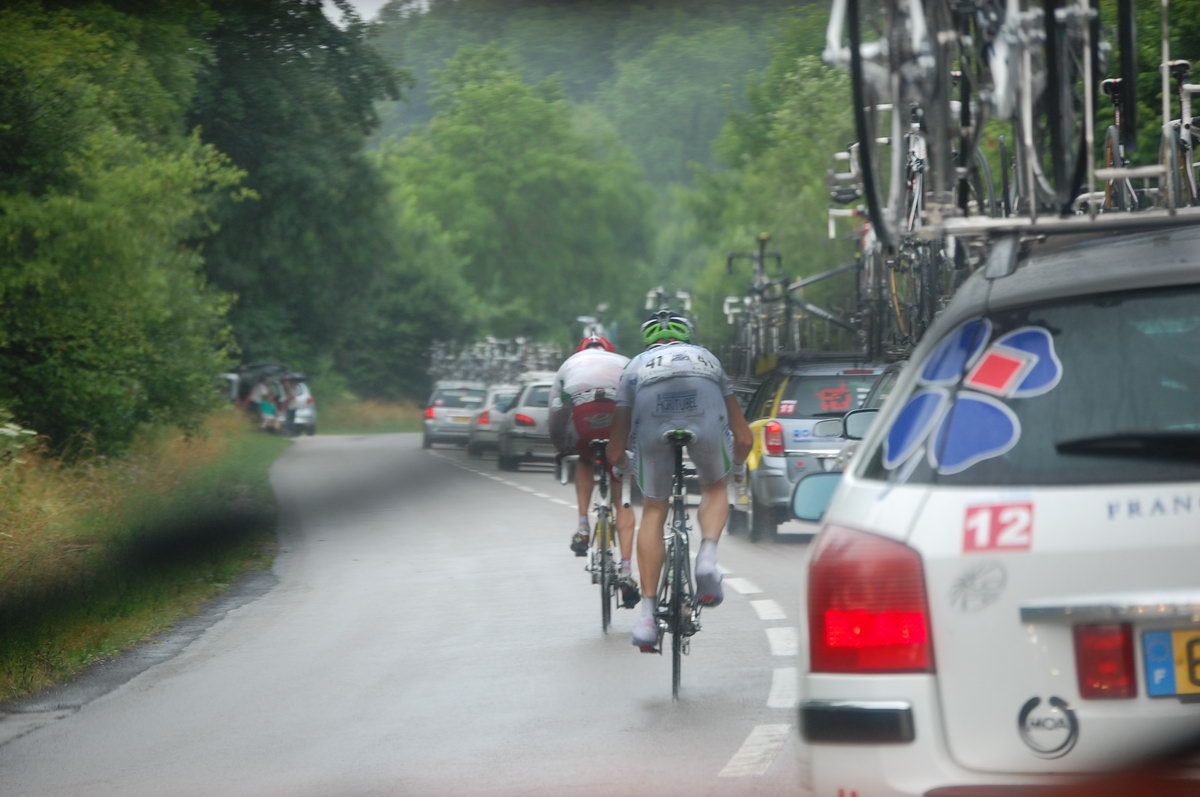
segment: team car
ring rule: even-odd
[[[811,552],[807,580],[807,644],[801,675],[800,727],[808,746],[814,795],[1019,794],[1132,763],[1200,732],[1200,420],[1200,229],[1186,228],[1088,239],[1002,240],[986,265],[967,280],[921,342],[877,416],[845,472],[811,474],[799,483],[792,502],[796,518],[823,522]]]
[[[779,522],[787,519],[792,486],[806,473],[831,467],[846,440],[833,436],[816,436],[813,429],[821,419],[838,418],[859,406],[883,369],[882,365],[866,362],[857,354],[808,353],[793,364],[779,367],[764,379],[749,402],[746,415],[754,435],[754,446],[747,460],[747,478],[730,480],[731,530],[748,531],[752,540],[774,537]]]
[[[451,442],[464,446],[467,442],[470,422],[475,411],[483,402],[486,392],[485,385],[480,382],[457,380],[443,380],[436,383],[424,410],[422,446],[428,449],[434,442]]]

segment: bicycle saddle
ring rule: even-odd
[[[679,430],[677,429],[664,431],[660,439],[669,444],[683,446],[690,444],[695,438],[695,434],[689,430]]]

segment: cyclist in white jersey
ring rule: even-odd
[[[663,431],[688,428],[696,437],[687,449],[701,483],[702,494],[698,517],[702,537],[695,568],[697,599],[706,606],[717,606],[723,599],[721,576],[716,566],[716,547],[729,513],[725,479],[733,467],[742,465],[752,448],[752,434],[721,364],[707,349],[690,343],[690,325],[684,317],[662,309],[643,325],[643,340],[649,348],[630,362],[621,378],[608,450],[609,460],[622,469],[633,473],[645,498],[637,540],[637,551],[642,594],[641,616],[633,629],[633,644],[646,651],[657,642],[658,632],[655,617],[657,588],[664,555],[663,528],[667,514],[673,467],[672,446],[662,439]]]

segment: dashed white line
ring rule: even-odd
[[[561,499],[557,498],[549,498],[553,502],[565,506],[575,506],[571,502]]]
[[[795,628],[788,626],[778,626],[765,629],[772,655],[779,656],[795,656],[798,652],[798,636]]]
[[[552,500],[550,496],[543,493],[537,492],[532,492],[532,496],[543,499]]]
[[[756,726],[739,749],[720,772],[718,776],[724,778],[754,776],[761,776],[768,770],[779,750],[788,739],[791,727],[789,724],[767,724]]]
[[[723,583],[741,594],[757,594],[763,592],[760,588],[752,582],[743,578],[726,578]]]
[[[798,692],[797,669],[792,667],[774,669],[773,674],[771,688],[767,704],[769,708],[794,709],[798,702]]]
[[[767,621],[780,620],[787,620],[786,615],[782,607],[777,601],[766,599],[749,601],[761,620]]]

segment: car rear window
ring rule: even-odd
[[[789,378],[780,401],[778,414],[781,418],[789,416],[804,417],[832,417],[841,415],[859,407],[877,378],[877,371],[864,374],[819,375],[796,375]]]
[[[469,389],[443,389],[435,391],[430,405],[437,407],[460,408],[474,408],[480,406],[484,399],[486,391]]]
[[[493,406],[500,408],[506,408],[511,405],[517,394],[514,392],[509,393],[504,393],[496,394],[493,398]]]
[[[525,395],[523,402],[524,406],[541,407],[545,407],[549,405],[551,385],[537,385],[530,388]]]
[[[966,322],[944,337],[917,368],[914,382],[883,441],[865,460],[865,477],[958,485],[1059,485],[1187,481],[1200,479],[1200,289],[1190,287],[1093,297],[988,314]]]

